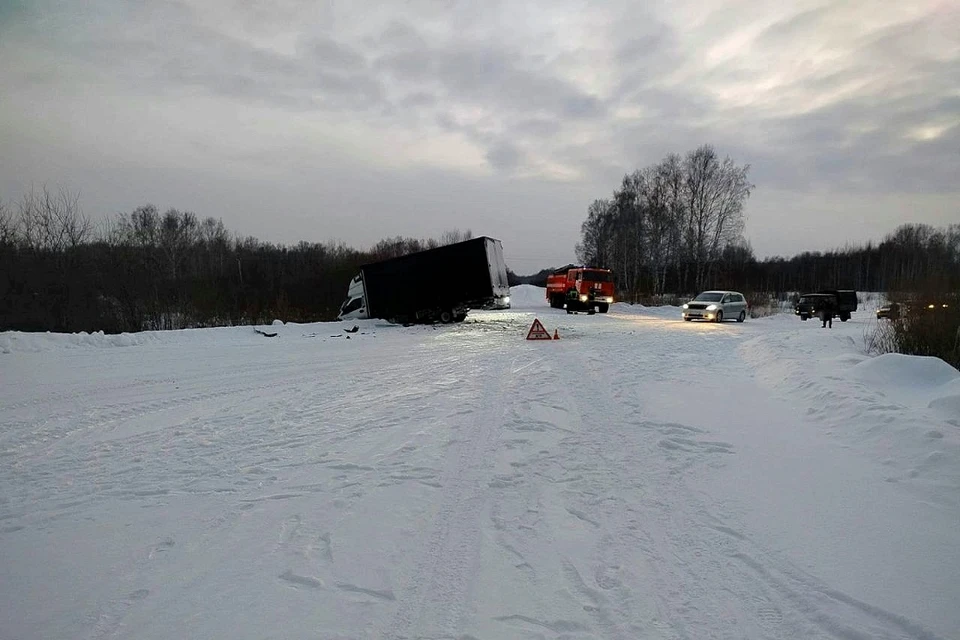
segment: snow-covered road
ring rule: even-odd
[[[616,307],[607,316],[567,315],[544,306],[541,290],[521,287],[510,311],[474,312],[463,325],[403,328],[369,320],[348,338],[343,323],[275,326],[276,339],[240,327],[107,337],[0,334],[0,639],[38,638],[691,638],[960,638],[960,375],[936,360],[860,354],[870,311],[828,331],[788,316],[719,325],[681,322],[675,310]],[[535,316],[561,340],[529,343],[522,338]]]

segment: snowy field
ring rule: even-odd
[[[869,307],[829,330],[789,315],[719,325],[681,322],[678,309],[614,306],[608,315],[569,315],[546,306],[541,289],[518,287],[511,311],[473,312],[463,325],[404,328],[367,320],[354,335],[341,323],[264,327],[280,335],[266,339],[247,327],[114,336],[0,335],[0,639],[30,639],[561,638],[838,638],[846,640],[960,638],[960,375],[937,359],[862,355],[863,335],[876,322]],[[562,339],[530,343],[523,339],[535,316]]]

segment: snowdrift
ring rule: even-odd
[[[855,379],[889,389],[909,389],[916,391],[934,389],[960,378],[960,373],[955,369],[939,358],[890,353],[875,357],[858,364],[851,369],[851,376]]]
[[[773,332],[746,341],[740,347],[741,356],[754,370],[754,375],[759,382],[795,404],[798,411],[808,416],[828,434],[855,448],[868,452],[885,467],[887,482],[912,482],[933,501],[944,501],[960,506],[960,374],[940,359],[892,354],[871,357],[864,355],[858,342],[849,334],[804,328],[792,332]]]
[[[394,326],[379,320],[342,321],[300,324],[274,320],[271,325],[254,325],[112,334],[82,332],[69,334],[44,332],[38,333],[12,331],[0,333],[0,354],[27,353],[37,353],[81,349],[105,349],[129,347],[175,345],[212,346],[255,344],[271,339],[256,333],[255,328],[270,334],[277,334],[276,338],[330,336],[340,334],[344,328],[359,326],[362,331],[373,331],[376,327]]]
[[[884,354],[857,364],[850,372],[852,378],[867,384],[881,392],[889,398],[907,406],[932,409],[945,418],[956,421],[960,427],[960,372],[938,358],[897,354]]]
[[[511,308],[525,309],[527,308],[548,307],[545,297],[546,288],[527,284],[524,284],[511,287]]]
[[[106,335],[102,332],[89,333],[83,332],[71,334],[46,333],[36,333],[12,331],[0,333],[0,353],[8,354],[16,352],[41,352],[64,349],[101,348],[126,347],[162,342],[162,332],[125,333],[116,335]]]

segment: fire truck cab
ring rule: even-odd
[[[581,311],[606,313],[614,300],[614,284],[612,272],[608,269],[577,267],[570,266],[559,270],[547,277],[546,299],[553,308],[566,308],[568,313]]]

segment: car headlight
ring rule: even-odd
[[[503,298],[503,303],[508,304],[510,303],[510,296],[507,296]]]
[[[717,305],[713,304],[712,304],[706,307],[706,309],[709,311],[714,311],[718,308]]]
[[[588,296],[586,295],[581,295],[580,297],[580,301],[582,302],[586,302],[588,300]]]
[[[685,303],[685,304],[682,305],[682,309],[687,310],[689,307],[689,305]]]
[[[931,304],[927,306],[929,307],[927,308],[931,309],[935,308],[935,305],[933,304]]]

